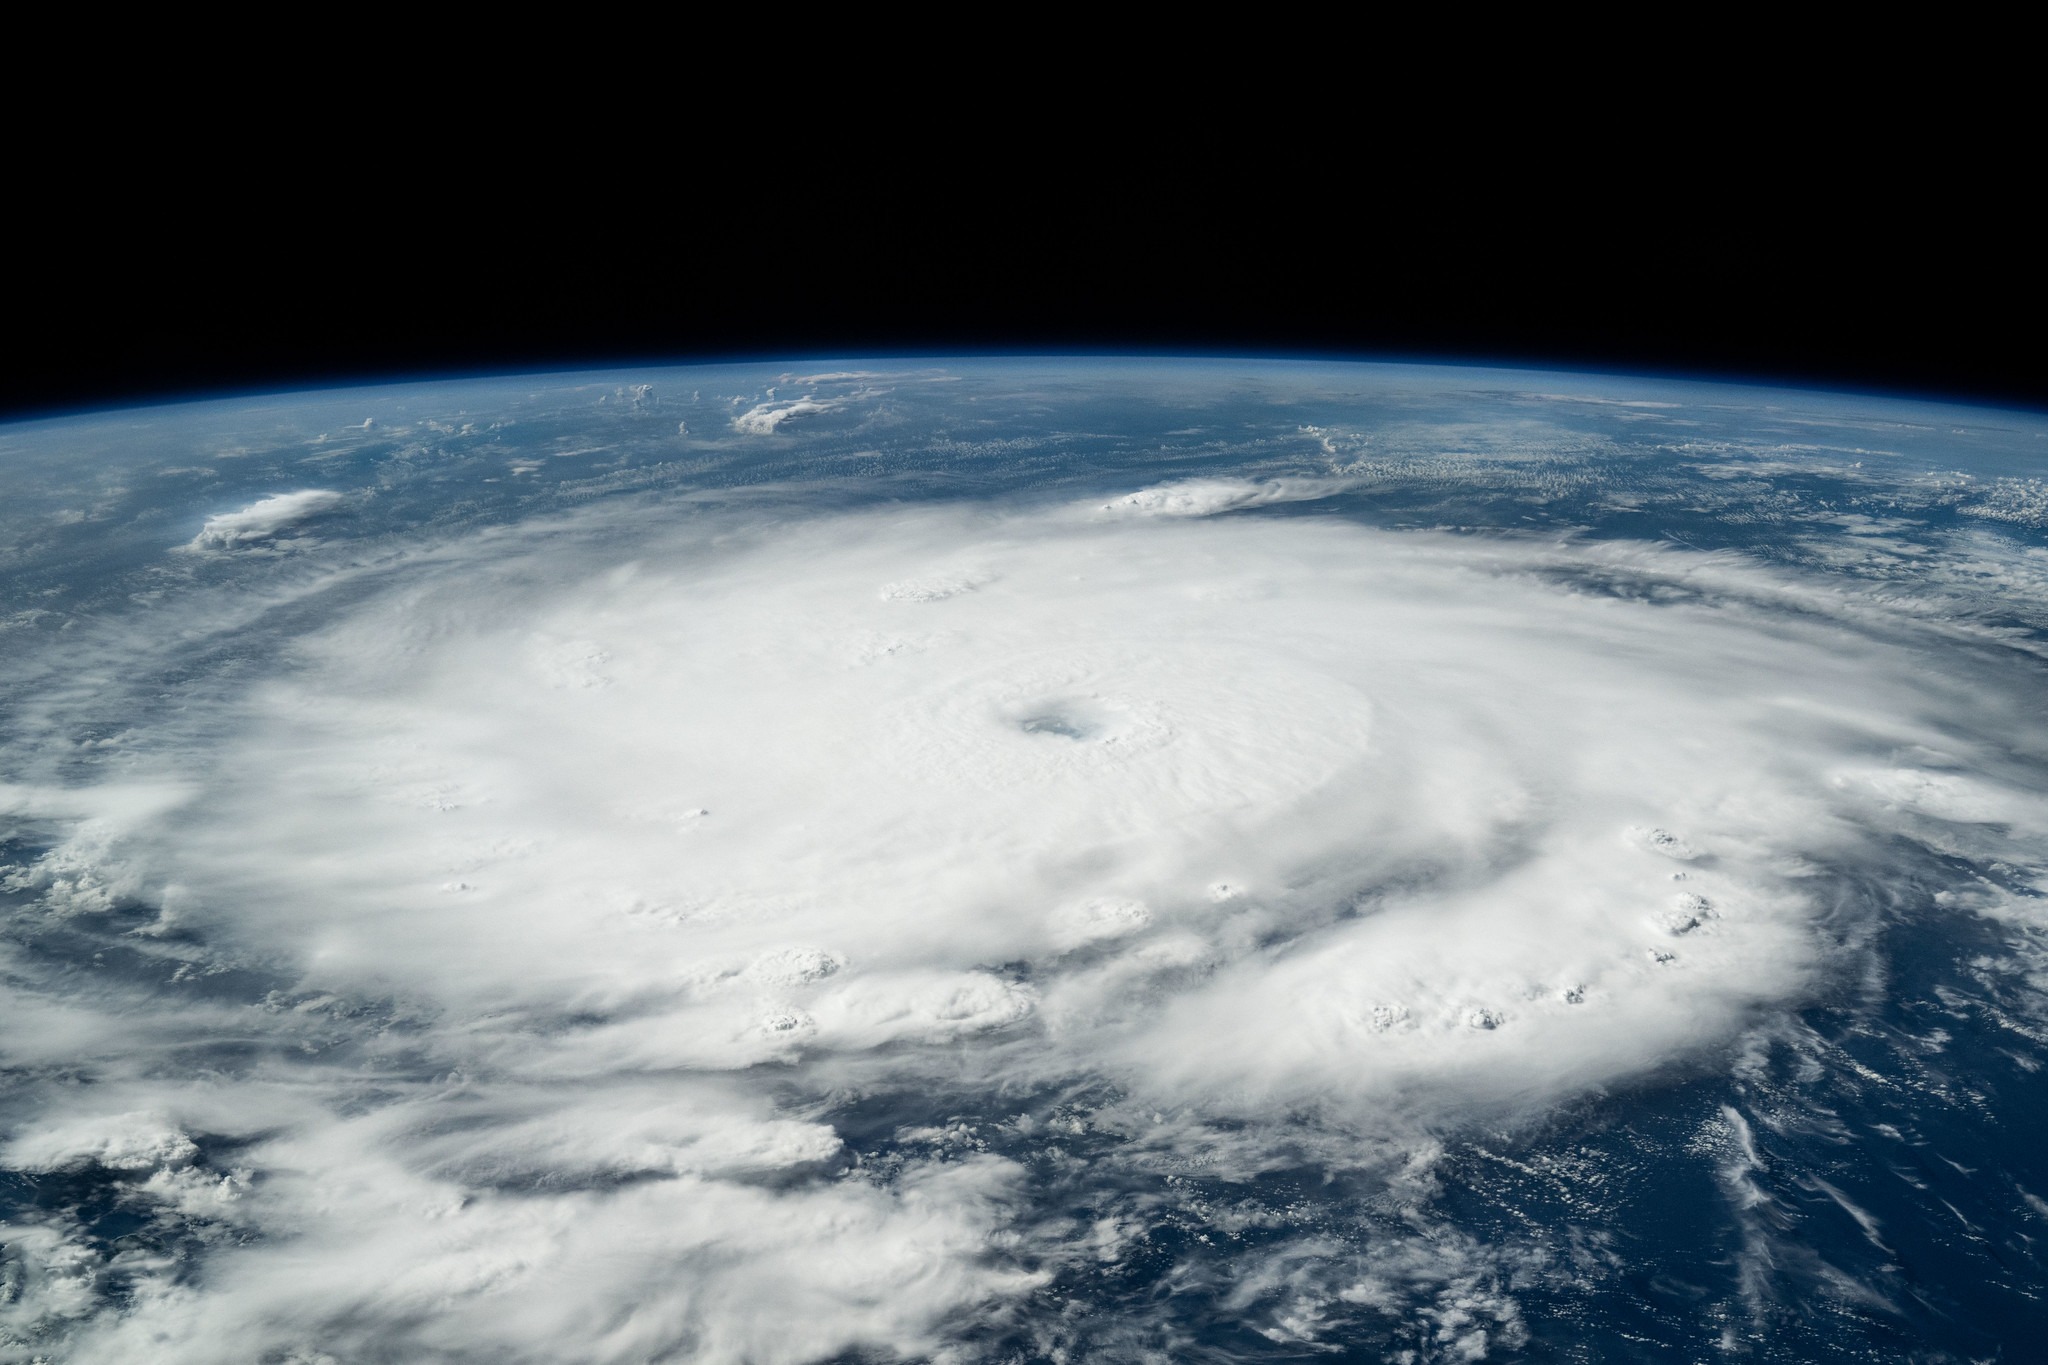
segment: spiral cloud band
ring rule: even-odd
[[[1401,1324],[1413,1359],[1480,1359],[1528,1340],[1521,1293],[1607,1262],[1474,1239],[1441,1206],[1443,1153],[1472,1133],[1526,1133],[1653,1078],[1743,1066],[1757,1031],[1866,968],[1856,951],[1928,854],[2034,866],[2048,840],[2025,652],[1993,628],[1738,556],[1617,540],[1374,528],[1318,510],[1361,474],[1164,481],[1080,500],[969,498],[826,509],[783,490],[695,502],[640,497],[437,539],[428,548],[310,576],[262,610],[307,613],[283,652],[153,720],[122,770],[86,784],[24,779],[0,792],[10,827],[43,836],[6,882],[49,926],[111,924],[150,971],[83,973],[10,948],[4,1043],[17,1098],[0,1163],[45,1184],[112,1179],[154,1249],[116,1252],[83,1212],[9,1230],[0,1337],[15,1360],[60,1341],[76,1360],[763,1362],[914,1358],[1200,1358],[1167,1296],[1133,1300],[1085,1332],[1063,1284],[1163,1256],[1161,1281],[1273,1343],[1315,1346],[1347,1315]],[[181,557],[279,555],[348,511],[342,494],[309,489],[211,513]],[[1178,1223],[1195,1187],[1252,1189],[1306,1171],[1377,1221],[1365,1236],[1261,1206]],[[1715,1150],[1737,1208],[1763,1205],[1751,1121],[1730,1106]],[[768,440],[848,402],[773,397],[732,419],[737,438]],[[1983,886],[1955,904],[2031,925],[2032,903]],[[1772,1222],[1744,1213],[1742,1266],[1768,1266]],[[1830,1197],[1882,1248],[1886,1229],[1834,1184]],[[82,637],[72,675],[119,672]],[[1211,1237],[1257,1247],[1222,1269]]]
[[[228,742],[197,787],[119,832],[123,876],[163,888],[160,933],[194,933],[300,972],[297,991],[270,1004],[306,1034],[305,1059],[229,1079],[144,1076],[74,1095],[13,1141],[12,1160],[56,1171],[87,1156],[141,1164],[179,1207],[206,1201],[286,1246],[216,1251],[204,1290],[162,1289],[114,1328],[98,1353],[213,1360],[225,1340],[256,1357],[316,1321],[308,1350],[419,1332],[418,1349],[628,1361],[680,1348],[699,1359],[796,1361],[867,1344],[928,1352],[949,1319],[1038,1285],[1009,1218],[1022,1172],[998,1155],[927,1163],[887,1189],[829,1177],[843,1144],[818,1106],[845,1091],[1041,1090],[1106,1079],[1134,1141],[1167,1153],[1231,1119],[1230,1162],[1256,1169],[1303,1111],[1340,1166],[1466,1120],[1523,1116],[1727,1040],[1755,1009],[1793,998],[1826,962],[1816,867],[1875,855],[1864,804],[1949,779],[1917,760],[1967,744],[1898,642],[1838,620],[1783,630],[1784,584],[1724,561],[1384,533],[1317,519],[1205,520],[1166,500],[1006,515],[951,508],[638,533],[625,556],[602,524],[474,546],[305,641],[294,667],[237,705]],[[243,1134],[264,1181],[186,1179],[187,1129]],[[153,1002],[149,1033],[220,1029],[219,1012]],[[93,862],[83,844],[46,855],[46,871]]]

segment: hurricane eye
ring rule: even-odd
[[[1088,738],[1093,732],[1092,728],[1073,717],[1055,712],[1050,712],[1024,718],[1018,722],[1018,728],[1025,733],[1050,735],[1076,741]]]

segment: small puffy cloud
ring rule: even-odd
[[[1061,948],[1077,948],[1102,941],[1121,938],[1142,930],[1152,922],[1151,912],[1142,902],[1116,899],[1097,899],[1066,907],[1053,915],[1054,943]]]
[[[195,549],[230,550],[258,545],[273,540],[282,533],[338,505],[344,499],[339,492],[313,489],[273,495],[238,510],[210,516],[189,546]]]

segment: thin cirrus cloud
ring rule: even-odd
[[[2039,821],[2039,803],[1996,779],[1996,737],[1966,727],[1953,673],[1921,668],[1934,628],[1727,559],[1654,550],[1372,531],[1326,518],[1213,516],[1342,490],[1176,484],[1050,511],[946,506],[676,528],[605,511],[443,550],[300,643],[291,669],[229,698],[164,761],[182,780],[72,794],[77,832],[20,877],[49,896],[138,887],[162,912],[150,932],[282,983],[261,1005],[161,990],[34,1007],[33,1061],[91,1059],[104,1084],[48,1091],[6,1158],[36,1172],[129,1163],[153,1215],[197,1230],[206,1275],[149,1277],[124,1313],[75,1326],[78,1359],[445,1359],[790,1361],[862,1348],[931,1354],[963,1318],[1017,1304],[1069,1258],[1120,1255],[1117,1228],[1047,1231],[1031,1212],[1024,1167],[998,1154],[907,1156],[885,1175],[849,1168],[838,1108],[850,1096],[922,1096],[938,1134],[949,1095],[1030,1094],[1103,1082],[1133,1147],[1247,1174],[1294,1157],[1306,1129],[1329,1166],[1363,1168],[1473,1122],[1510,1123],[1725,1044],[1758,1012],[1798,1001],[1831,967],[1826,868],[1881,869],[1900,822]],[[22,1253],[50,1323],[101,1267],[49,1232]],[[162,1064],[167,1049],[259,1030],[288,1046],[200,1074]],[[1455,1246],[1376,1250],[1394,1280],[1456,1285]],[[215,534],[223,547],[297,521],[267,500]],[[191,1134],[234,1137],[232,1163],[196,1169]],[[1345,1292],[1363,1303],[1394,1292],[1369,1274]],[[771,433],[798,405],[740,416]]]

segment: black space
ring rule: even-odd
[[[1470,187],[1453,202],[1407,190],[1399,206],[1169,171],[1126,185],[1103,163],[1072,184],[984,177],[969,194],[900,173],[868,184],[859,168],[812,182],[793,172],[681,185],[629,163],[593,190],[537,187],[299,185],[288,198],[220,183],[141,209],[104,198],[39,229],[11,277],[0,416],[25,416],[178,397],[429,375],[731,358],[1033,352],[1347,356],[1543,365],[1913,393],[2048,409],[2043,273],[2022,214],[1980,205],[1969,214],[1901,216],[1874,194],[1835,193],[1790,202],[1724,184],[1707,200],[1572,192],[1570,215],[1540,207],[1546,200]]]

